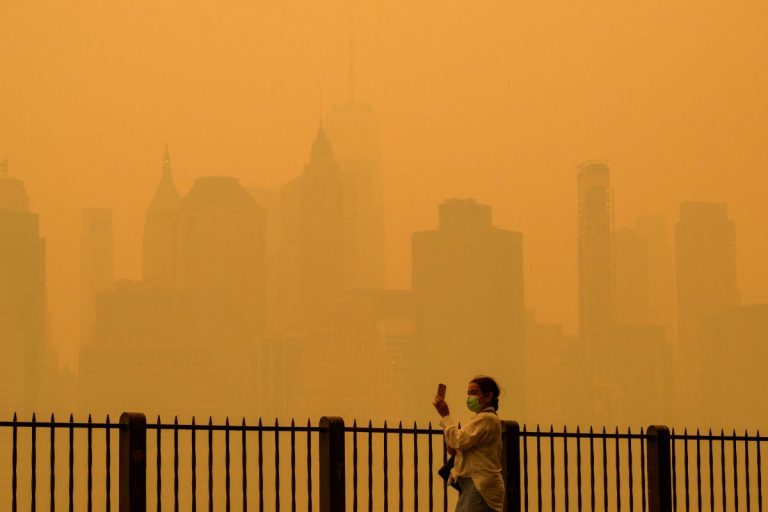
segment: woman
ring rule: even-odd
[[[456,454],[454,466],[451,472],[451,480],[457,482],[461,488],[456,512],[472,512],[503,511],[504,489],[501,462],[502,445],[501,436],[501,422],[497,415],[499,388],[496,382],[490,377],[480,376],[471,380],[468,386],[466,405],[475,414],[466,424],[459,428],[450,416],[449,405],[439,396],[435,396],[433,405],[441,417],[440,423],[443,428],[445,441],[449,452]]]

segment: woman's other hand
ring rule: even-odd
[[[433,401],[433,405],[442,418],[449,415],[449,408],[446,402],[438,395],[436,395]]]

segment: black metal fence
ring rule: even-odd
[[[148,423],[141,414],[123,414],[120,423],[96,422],[55,421],[18,421],[0,421],[0,510],[110,510],[130,511],[161,510],[355,511],[453,510],[457,496],[436,473],[447,457],[441,430],[430,425],[345,425],[341,418],[326,417],[318,424],[249,424],[243,419],[235,424],[214,424],[213,420],[163,423],[160,418]],[[530,429],[505,421],[503,458],[507,511],[561,511],[762,510],[762,446],[765,439],[757,435],[675,433],[662,426],[632,431]]]

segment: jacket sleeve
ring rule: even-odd
[[[491,424],[484,414],[474,421],[471,421],[463,427],[459,429],[450,416],[446,416],[441,419],[440,423],[443,428],[446,445],[457,450],[465,450],[471,448],[484,440],[488,435]]]

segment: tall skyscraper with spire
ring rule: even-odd
[[[180,197],[172,177],[169,151],[166,145],[163,161],[161,179],[146,213],[144,229],[143,246],[143,280],[148,284],[164,286],[171,286],[177,283],[178,251],[178,227],[180,207]]]
[[[579,302],[579,341],[591,388],[588,395],[591,400],[593,418],[597,421],[609,421],[612,413],[614,382],[612,367],[613,357],[611,339],[613,299],[612,208],[609,168],[604,162],[589,161],[579,166],[577,180],[578,222],[578,280]]]
[[[29,212],[29,200],[23,182],[8,176],[5,162],[0,168],[0,406],[7,410],[30,411],[40,406],[41,383],[45,375],[46,351],[45,347],[47,327],[45,242],[39,235],[39,215]]]
[[[382,195],[379,121],[372,105],[358,101],[355,61],[354,16],[350,10],[349,79],[348,101],[334,105],[325,119],[325,125],[338,167],[349,193],[345,214],[356,256],[353,262],[353,283],[355,288],[385,288],[387,283],[385,228],[385,218]]]

